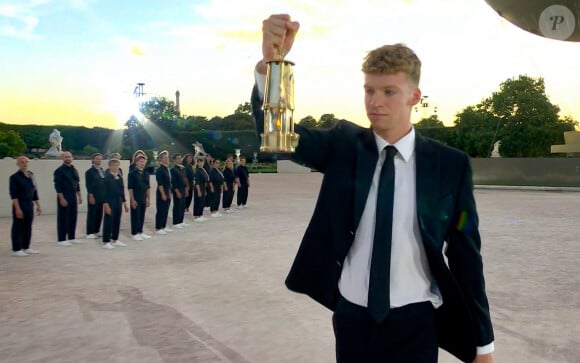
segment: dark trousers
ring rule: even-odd
[[[145,215],[147,206],[145,200],[139,201],[141,200],[136,200],[137,206],[135,209],[131,208],[130,211],[131,230],[131,234],[134,235],[143,233],[143,228]]]
[[[13,219],[11,231],[12,249],[14,252],[19,251],[23,249],[28,249],[30,246],[31,238],[32,224],[34,216],[34,211],[33,207],[32,202],[28,202],[19,200],[20,207],[23,214],[23,218],[16,218],[14,214],[14,208],[13,211]]]
[[[76,229],[78,208],[76,196],[72,198],[66,198],[68,203],[67,207],[62,207],[57,198],[57,233],[58,241],[72,240],[75,239],[76,233]]]
[[[210,206],[210,210],[212,213],[218,211],[222,195],[221,188],[214,188],[215,192],[211,193]]]
[[[155,227],[156,231],[157,230],[166,228],[167,221],[171,200],[169,197],[170,195],[169,191],[165,191],[166,197],[167,195],[167,200],[163,201],[160,194],[157,190],[156,197],[156,204]]]
[[[211,190],[208,185],[206,188],[206,196],[204,202],[204,206],[206,207],[210,207],[210,198],[206,197],[211,193]]]
[[[92,234],[96,234],[100,231],[103,214],[103,203],[99,201],[95,201],[95,205],[88,204],[87,216],[86,223],[86,231],[87,235]]]
[[[174,194],[173,202],[172,219],[173,225],[176,225],[182,223],[184,219],[185,203],[185,190],[180,190],[181,196],[183,197],[179,198],[176,198],[178,197]]]
[[[105,214],[104,216],[102,241],[106,243],[112,240],[118,240],[120,229],[122,210],[122,202],[121,201],[110,204],[111,214],[109,215]]]
[[[198,196],[196,191],[195,193],[194,198],[194,215],[195,217],[199,217],[203,215],[203,210],[205,206],[206,199],[206,195],[202,193],[201,197]]]
[[[185,204],[184,209],[185,209],[189,210],[192,205],[193,199],[193,195],[195,192],[195,186],[192,184],[190,184],[189,189],[189,194],[185,199]]]
[[[365,307],[352,304],[341,296],[333,315],[333,325],[336,341],[336,354],[338,363],[436,363],[438,358],[438,351],[434,309],[431,303],[426,302],[411,304],[391,310],[385,320],[379,324],[374,321]]]
[[[248,196],[248,185],[241,185],[238,187],[237,196],[237,205],[246,205]]]
[[[228,189],[223,192],[223,198],[222,205],[223,203],[223,208],[230,208],[233,200],[234,195],[234,191],[233,184],[231,185],[228,184],[227,187]]]

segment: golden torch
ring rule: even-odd
[[[298,142],[299,135],[294,132],[293,112],[294,110],[294,84],[293,69],[294,63],[284,60],[275,60],[267,62],[267,71],[263,106],[264,112],[264,127],[260,151],[265,152],[294,152]]]

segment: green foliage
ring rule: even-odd
[[[141,105],[140,110],[148,121],[153,122],[163,130],[167,132],[170,132],[178,129],[179,124],[178,120],[180,117],[177,111],[175,103],[164,97],[153,97]]]
[[[92,154],[96,153],[101,151],[97,148],[91,145],[87,145],[82,149],[81,153],[82,155],[89,156],[94,155]]]
[[[0,158],[9,157],[16,157],[23,154],[26,149],[26,145],[18,133],[12,130],[6,131],[0,131]]]
[[[457,115],[455,131],[455,136],[450,144],[464,151],[473,157],[489,157],[493,145],[497,138],[496,131],[501,124],[501,120],[488,111],[481,105],[481,104],[476,106],[470,106]]]
[[[320,119],[319,124],[318,122],[318,127],[322,129],[326,129],[331,128],[336,125],[336,124],[339,120],[335,118],[334,114],[323,114]]]
[[[304,117],[298,124],[306,128],[317,128],[318,126],[318,121],[313,117],[309,115],[309,116]]]
[[[437,115],[431,115],[430,117],[422,119],[415,124],[415,127],[418,128],[424,129],[425,128],[438,128],[445,127],[444,123],[440,120],[439,119]]]
[[[252,109],[251,103],[247,102],[243,103],[245,104],[239,104],[235,111],[233,112],[236,114],[244,114],[251,115]]]
[[[561,143],[564,131],[573,130],[575,122],[569,118],[559,119],[559,108],[551,103],[546,95],[544,80],[540,78],[534,78],[522,75],[517,78],[507,80],[500,85],[500,89],[477,105],[468,107],[458,114],[455,122],[456,126],[456,146],[462,149],[472,156],[485,157],[489,156],[495,142],[501,140],[500,154],[504,157],[551,157],[550,149],[551,145]]]

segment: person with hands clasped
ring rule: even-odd
[[[120,162],[116,159],[111,159],[108,163],[109,168],[105,173],[105,194],[103,206],[104,216],[102,242],[103,240],[103,248],[108,249],[112,249],[116,247],[124,247],[127,245],[119,240],[120,227],[123,210],[127,213],[129,210],[126,202],[124,190],[124,184],[122,176],[119,171]]]

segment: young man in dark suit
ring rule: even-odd
[[[301,136],[293,160],[325,173],[315,210],[285,284],[292,290],[307,295],[332,310],[338,362],[398,362],[437,363],[439,345],[465,362],[493,363],[493,332],[485,289],[478,222],[468,155],[417,134],[410,121],[411,109],[420,101],[420,61],[412,50],[401,44],[379,47],[370,52],[363,62],[365,105],[371,128],[365,128],[343,120],[329,130],[305,129],[296,124],[296,132]],[[263,95],[267,62],[285,56],[292,46],[299,24],[286,15],[274,15],[263,22],[263,58],[256,66],[256,85],[251,99],[258,130],[262,131],[263,115],[260,109]]]

